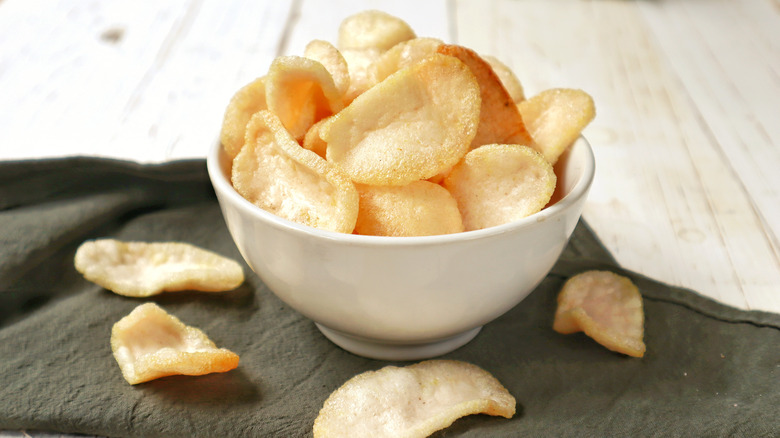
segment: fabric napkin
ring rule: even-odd
[[[141,300],[119,296],[83,279],[72,266],[75,249],[86,239],[110,236],[125,240],[186,241],[243,262],[229,235],[207,177],[204,161],[184,161],[155,166],[98,159],[66,159],[0,163],[0,429],[87,434],[116,437],[311,437],[313,421],[327,396],[353,375],[394,363],[357,357],[332,344],[309,321],[278,300],[244,264],[247,282],[235,291],[220,293],[178,292]],[[780,437],[780,314],[741,311],[718,304],[694,292],[669,286],[620,268],[584,222],[580,223],[559,262],[533,293],[505,315],[486,325],[472,342],[443,357],[471,362],[491,372],[517,399],[517,413],[511,420],[480,415],[462,418],[435,437],[603,437],[607,436],[710,437]],[[240,366],[231,372],[197,377],[173,376],[134,386],[125,383],[109,347],[111,325],[147,300],[155,302],[186,323],[202,329],[216,344],[240,354]],[[646,357],[632,358],[610,352],[582,334],[562,336],[551,329],[557,292],[568,277],[588,269],[607,269],[631,277],[644,296]]]

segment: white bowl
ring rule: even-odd
[[[362,236],[324,231],[282,219],[255,206],[239,195],[230,184],[230,161],[219,144],[214,145],[207,158],[208,171],[229,230],[241,254],[251,268],[277,296],[291,307],[312,320],[326,337],[346,350],[362,356],[390,360],[417,360],[447,353],[469,342],[483,326],[508,311],[526,297],[545,277],[562,252],[578,221],[593,179],[595,167],[593,153],[586,139],[580,137],[555,167],[558,178],[557,201],[540,212],[515,222],[487,229],[439,236],[409,237]]]

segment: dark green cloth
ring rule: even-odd
[[[235,291],[220,293],[179,292],[142,300],[118,296],[84,280],[73,268],[73,252],[84,239],[111,236],[127,240],[183,240],[241,261],[225,226],[201,160],[149,166],[94,159],[79,158],[0,164],[0,430],[35,430],[115,436],[172,437],[310,437],[314,419],[327,396],[353,375],[391,363],[353,356],[332,344],[307,320],[279,301],[246,266],[247,282]],[[692,292],[669,286],[620,269],[582,221],[562,257],[551,273],[530,296],[506,314],[486,326],[472,342],[444,357],[473,362],[495,375],[517,399],[517,415],[510,420],[481,415],[466,417],[433,436],[514,437],[650,436],[667,437],[780,437],[780,315],[727,308]],[[240,366],[231,372],[197,377],[173,376],[134,386],[125,383],[108,345],[112,324],[146,301],[154,301],[186,323],[201,328],[216,344],[240,354]],[[562,336],[551,329],[556,294],[568,276],[589,269],[609,269],[631,277],[644,295],[646,356],[640,360],[611,352],[581,334]]]

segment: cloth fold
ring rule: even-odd
[[[366,359],[348,353],[326,340],[313,323],[286,306],[244,265],[248,281],[236,290],[223,293],[178,292],[145,299],[118,296],[84,280],[73,268],[73,252],[85,239],[112,236],[123,240],[186,241],[243,262],[229,235],[209,182],[204,162],[197,160],[150,166],[88,157],[0,164],[0,364],[0,429],[48,431],[118,437],[311,436],[312,423],[327,396],[354,374],[397,363]],[[474,341],[443,357],[471,362],[491,372],[518,399],[517,414],[510,420],[479,415],[463,418],[433,436],[578,436],[730,436],[780,437],[780,315],[728,308],[689,290],[672,287],[620,268],[585,223],[581,221],[557,265],[532,294],[503,316],[486,325]],[[239,367],[231,372],[197,377],[173,376],[134,386],[125,383],[109,347],[110,327],[138,305],[152,300],[186,323],[202,329],[217,344],[241,355]],[[551,330],[557,292],[568,277],[588,269],[608,269],[632,278],[644,296],[646,357],[630,358],[606,350],[582,334],[563,336]]]

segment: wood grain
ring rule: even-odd
[[[149,163],[203,156],[216,139],[225,105],[236,88],[265,73],[274,56],[300,53],[312,38],[335,41],[340,20],[362,9],[380,9],[405,19],[420,36],[432,36],[496,56],[514,69],[529,96],[551,87],[581,88],[594,96],[598,116],[585,132],[597,153],[597,177],[583,215],[622,266],[668,283],[684,286],[738,308],[780,312],[780,115],[780,9],[773,0],[651,1],[644,2],[568,0],[425,1],[411,0],[250,2],[206,0],[136,1],[2,0],[0,12],[0,159],[9,160],[77,155],[103,156]]]
[[[778,24],[777,10],[772,21],[756,11],[767,2],[567,2],[565,7],[555,8],[543,1],[497,1],[486,8],[466,1],[458,3],[458,41],[502,58],[517,71],[529,95],[549,87],[583,88],[594,96],[599,115],[585,133],[597,151],[598,174],[584,215],[622,265],[674,284],[686,286],[728,304],[743,308],[779,311],[780,266],[777,249],[778,172],[777,123],[772,122],[780,112],[779,101],[766,96],[779,96],[778,81],[771,82],[779,57],[770,55],[778,34],[765,27]],[[753,28],[747,19],[729,27],[722,22],[735,16],[752,17],[763,24]],[[764,89],[765,96],[751,88]]]

